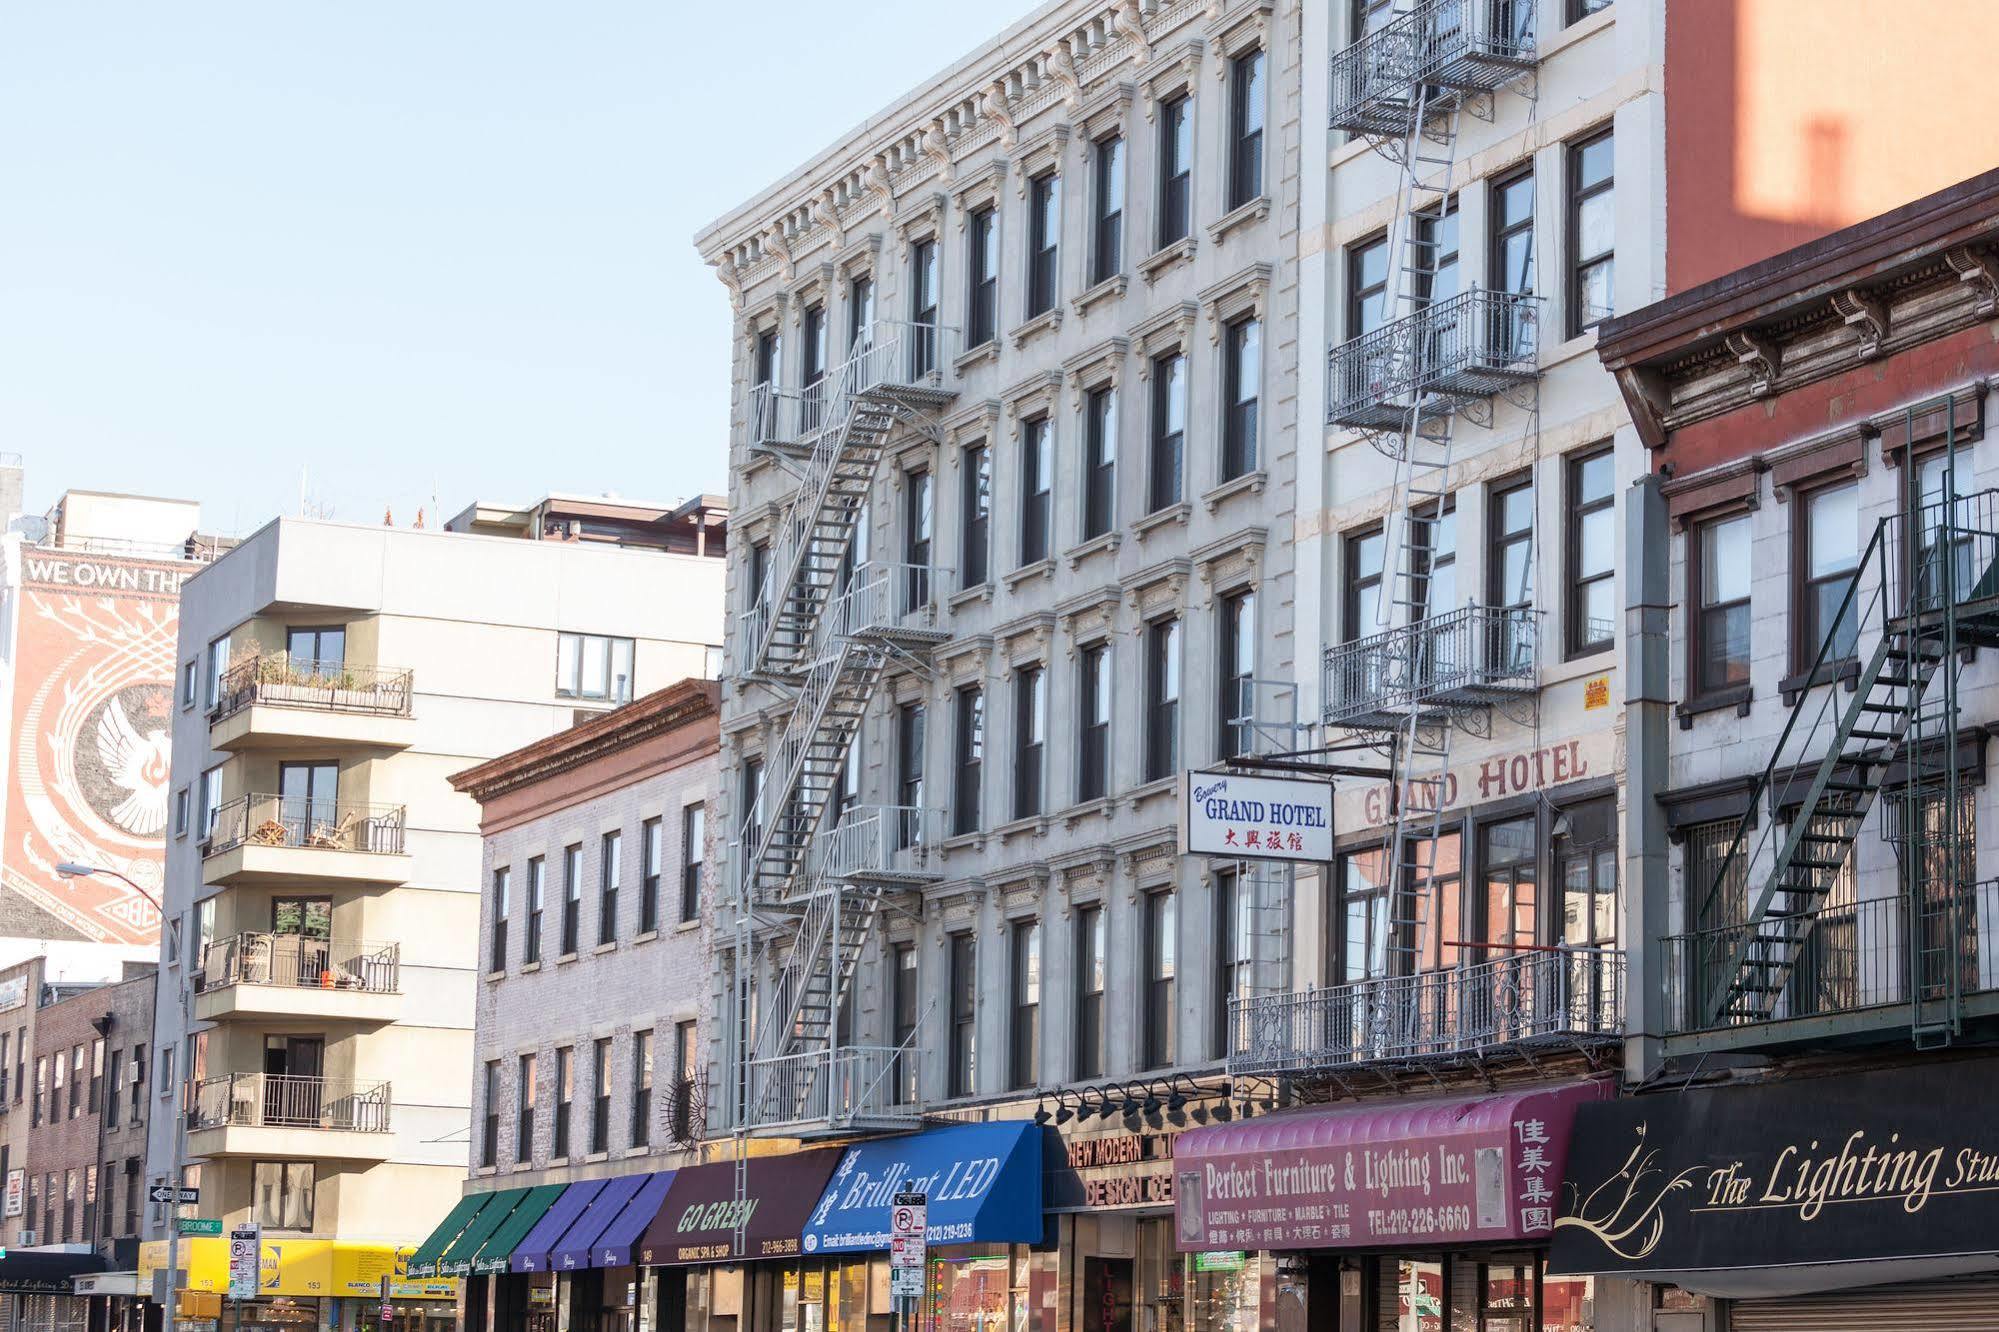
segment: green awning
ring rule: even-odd
[[[496,1195],[488,1192],[465,1195],[414,1252],[408,1261],[407,1269],[410,1276],[419,1279],[435,1277],[437,1264],[443,1254],[472,1220]]]
[[[567,1188],[564,1183],[531,1188],[499,1228],[495,1230],[472,1258],[470,1271],[474,1276],[508,1272],[512,1253]]]
[[[439,1258],[437,1276],[462,1276],[469,1273],[472,1258],[515,1209],[531,1190],[523,1188],[496,1191],[488,1195],[488,1203],[474,1215],[461,1233]]]

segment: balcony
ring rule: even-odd
[[[1332,58],[1330,69],[1330,126],[1336,130],[1378,137],[1404,137],[1412,130],[1420,91],[1429,85],[1428,106],[1440,110],[1462,95],[1494,91],[1533,68],[1537,58],[1533,25],[1535,0],[1427,0],[1396,19],[1354,41]]]
[[[309,937],[296,934],[244,933],[210,943],[205,951],[195,1009],[197,1019],[209,1021],[243,1018],[266,1020],[307,1019],[380,1025],[394,1020],[400,1012],[399,945]]]
[[[411,860],[404,850],[405,807],[261,794],[237,798],[219,808],[204,847],[203,884],[217,886],[259,883],[307,883],[397,884],[408,880]]]
[[[1344,343],[1332,351],[1329,362],[1328,424],[1366,430],[1400,430],[1419,398],[1429,407],[1447,407],[1478,402],[1537,377],[1539,297],[1475,288],[1433,304]]]
[[[826,632],[837,637],[867,637],[909,649],[922,649],[943,641],[950,635],[938,624],[938,599],[946,589],[952,570],[932,565],[871,561],[856,568],[847,586],[832,598],[825,621]]]
[[[212,748],[230,752],[284,748],[305,744],[401,749],[412,743],[411,671],[296,658],[281,653],[251,657],[230,667],[221,680],[218,701],[209,713]]]
[[[1231,1000],[1228,1071],[1232,1076],[1329,1075],[1360,1068],[1478,1066],[1529,1058],[1540,1052],[1614,1045],[1624,1039],[1624,951],[1617,949],[1562,947],[1512,954],[1455,969],[1352,983],[1333,987]]]
[[[820,839],[822,872],[830,877],[896,885],[918,885],[935,881],[942,877],[935,848],[944,835],[944,811],[907,806],[860,806],[846,811],[832,830]]]
[[[244,1073],[211,1078],[193,1086],[188,1117],[187,1151],[194,1157],[237,1156],[298,1159],[387,1160],[394,1143],[390,1131],[390,1084],[311,1076]]]
[[[751,1060],[747,1070],[745,1126],[749,1131],[799,1137],[832,1136],[869,1131],[899,1131],[920,1127],[923,1119],[915,1099],[917,1052],[882,1046],[842,1046],[834,1048]]]
[[[943,376],[957,352],[958,330],[944,326],[885,320],[874,322],[858,341],[849,360],[810,384],[793,389],[767,382],[751,388],[749,407],[749,449],[799,460],[810,459],[819,436],[844,423],[858,395],[864,392],[936,406],[950,399],[951,393],[943,387]]]
[[[1322,670],[1326,724],[1357,729],[1387,729],[1403,723],[1412,712],[1442,715],[1531,697],[1536,687],[1538,662],[1538,613],[1530,608],[1497,608],[1472,605],[1327,649]]]

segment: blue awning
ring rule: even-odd
[[[848,1148],[809,1219],[802,1238],[804,1253],[888,1250],[891,1203],[898,1192],[920,1192],[927,1196],[927,1240],[932,1244],[1039,1242],[1045,1233],[1042,1206],[1042,1128],[1027,1120],[946,1127],[899,1138],[872,1141]]]
[[[550,1250],[548,1270],[572,1270],[590,1266],[591,1252],[598,1238],[637,1192],[646,1177],[640,1174],[609,1179],[563,1236]]]
[[[604,1180],[587,1180],[569,1184],[544,1216],[514,1250],[509,1265],[513,1273],[549,1271],[549,1258],[557,1243],[604,1186]]]
[[[647,1175],[635,1195],[598,1239],[592,1252],[589,1265],[595,1267],[612,1267],[628,1265],[633,1262],[633,1250],[640,1238],[659,1211],[676,1172],[670,1170]]]

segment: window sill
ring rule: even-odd
[[[639,932],[632,941],[635,945],[656,940],[659,936],[659,931],[655,929]]]
[[[685,934],[698,930],[702,923],[699,918],[678,922],[673,928],[674,934]]]
[[[583,1160],[585,1164],[607,1161],[610,1154],[606,1151],[599,1151],[584,1155]]]
[[[1267,194],[1258,196],[1237,207],[1208,226],[1207,230],[1212,240],[1218,242],[1234,230],[1265,220],[1269,217],[1272,206],[1271,198]]]
[[[519,974],[526,975],[538,973],[543,969],[543,963],[539,961],[523,964]],[[495,973],[489,974],[489,979],[499,979],[504,973]]]
[[[1133,521],[1129,526],[1141,541],[1155,530],[1171,525],[1185,526],[1191,516],[1191,505],[1183,501],[1157,510]]]
[[[565,964],[572,963],[578,960],[578,953],[574,952],[570,952],[558,956],[555,960],[555,965],[559,966]]]
[[[1011,590],[1017,589],[1020,585],[1038,576],[1052,580],[1055,573],[1055,561],[1051,558],[1044,558],[1020,567],[1004,575],[1003,579]]]
[[[1206,510],[1212,514],[1226,501],[1245,492],[1261,496],[1267,485],[1267,473],[1260,468],[1245,473],[1221,484],[1204,493],[1201,498]]]
[[[976,829],[969,832],[955,835],[945,839],[939,844],[941,850],[947,854],[956,851],[983,851],[987,836],[983,829]]]
[[[1086,560],[1101,553],[1114,553],[1121,545],[1123,534],[1115,529],[1085,541],[1063,552],[1063,558],[1073,572]]]
[[[1111,818],[1115,809],[1115,801],[1109,797],[1098,797],[1072,806],[1061,813],[1065,829],[1072,830],[1084,820],[1094,817]]]
[[[993,831],[1004,842],[1019,836],[1031,834],[1038,836],[1046,833],[1049,818],[1044,814],[1037,814],[1017,819],[1000,825]]]
[[[1121,298],[1128,288],[1129,280],[1128,275],[1119,273],[1094,285],[1071,300],[1071,306],[1079,318],[1086,317],[1090,309],[1100,303]]]
[[[1190,235],[1170,243],[1153,254],[1137,263],[1137,270],[1148,283],[1155,283],[1166,270],[1180,263],[1191,261],[1196,249],[1197,242],[1194,236]]]
[[[1690,729],[1696,716],[1734,708],[1738,717],[1748,717],[1753,696],[1753,687],[1744,685],[1691,699],[1678,705],[1676,712],[1682,730]]]
[[[611,940],[600,943],[593,948],[593,955],[602,955],[616,950],[618,946],[617,940]]]
[[[992,602],[993,586],[989,579],[974,585],[970,586],[950,595],[947,603],[950,610],[956,612],[975,602]]]
[[[1566,651],[1562,659],[1564,664],[1585,661],[1612,653],[1615,646],[1615,639],[1607,639],[1596,643]]]
[[[1019,325],[1010,332],[1009,337],[1015,349],[1020,349],[1039,336],[1059,328],[1063,315],[1062,307],[1057,304]]]
[[[961,375],[984,362],[996,359],[999,351],[997,339],[990,339],[958,355],[953,362],[953,369]]]
[[[1848,658],[1821,669],[1816,676],[1801,672],[1780,681],[1778,686],[1786,709],[1794,706],[1800,693],[1825,684],[1844,683],[1850,693],[1856,690],[1859,671],[1858,658]]]
[[[495,983],[504,979],[506,973],[502,970],[498,971],[489,971],[485,973],[485,979],[487,983]],[[529,968],[523,968],[524,974]]]
[[[1128,807],[1136,809],[1146,802],[1155,798],[1171,794],[1177,790],[1179,779],[1177,773],[1145,783],[1132,789],[1125,796]]]

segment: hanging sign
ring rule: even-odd
[[[1320,779],[1244,775],[1224,772],[1188,772],[1182,776],[1181,854],[1323,863],[1333,858],[1333,787]]]

